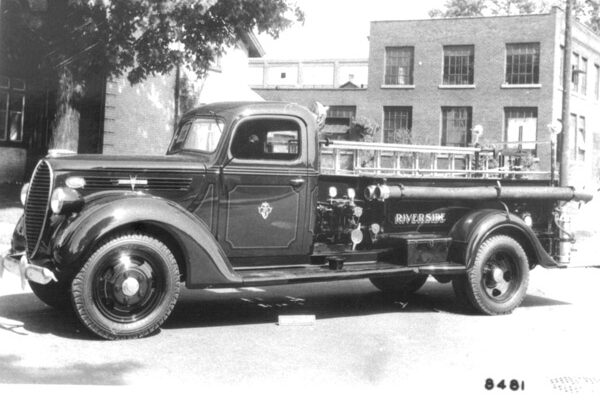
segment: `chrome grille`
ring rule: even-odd
[[[37,165],[32,177],[25,206],[25,229],[27,248],[27,254],[29,258],[34,257],[37,251],[42,238],[48,217],[52,183],[52,174],[48,163],[42,160]]]

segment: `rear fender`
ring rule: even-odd
[[[180,267],[185,272],[187,288],[240,283],[242,279],[233,271],[225,254],[206,225],[192,214],[174,202],[140,193],[132,192],[113,192],[113,194],[95,198],[87,203],[80,213],[65,220],[53,235],[53,256],[56,264],[73,272],[80,268],[102,239],[123,228],[136,225],[149,226],[166,233],[178,246],[181,253],[179,258],[185,265]]]
[[[462,263],[469,268],[471,267],[477,250],[484,240],[495,234],[504,234],[512,237],[519,242],[526,252],[531,266],[539,264],[545,267],[556,267],[557,263],[545,250],[534,232],[521,218],[514,214],[499,210],[491,209],[480,209],[467,214],[455,223],[449,234],[452,239],[450,254],[451,261]]]

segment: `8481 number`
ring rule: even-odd
[[[500,380],[499,382],[495,383],[493,379],[487,378],[485,382],[485,389],[489,390],[498,389],[504,390],[508,388],[513,391],[524,391],[525,387],[524,381],[519,381],[515,379],[508,381],[504,379]]]

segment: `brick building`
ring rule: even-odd
[[[86,93],[81,102],[79,124],[78,153],[131,154],[164,154],[173,133],[175,121],[187,109],[202,103],[230,100],[263,100],[260,96],[251,90],[246,82],[249,57],[260,57],[265,55],[261,46],[254,34],[244,34],[236,45],[229,48],[221,58],[214,63],[205,77],[200,79],[190,72],[183,70],[166,75],[150,77],[143,82],[132,86],[125,77],[106,80],[105,75],[89,76],[86,83]],[[26,68],[19,64],[10,63],[6,58],[0,56],[0,183],[24,181],[39,159],[47,154],[52,135],[53,117],[56,111],[56,87],[40,77],[34,66]]]
[[[214,63],[204,78],[200,79],[190,71],[183,70],[165,75],[150,77],[143,82],[132,86],[125,77],[109,80],[106,85],[105,109],[104,114],[102,154],[154,154],[161,155],[165,153],[173,133],[175,124],[181,114],[191,108],[203,104],[222,101],[262,100],[262,98],[250,89],[247,82],[249,57],[262,57],[264,52],[256,37],[252,33],[242,35],[242,39],[234,46],[228,49],[222,57]]]
[[[479,124],[483,129],[482,143],[489,144],[505,141],[522,142],[519,146],[533,152],[540,160],[539,169],[548,170],[550,161],[550,134],[547,125],[561,119],[562,83],[562,49],[564,34],[564,12],[554,7],[549,13],[532,15],[371,22],[367,89],[351,96],[341,89],[332,89],[325,95],[311,88],[278,88],[265,85],[256,86],[255,90],[266,99],[293,101],[303,104],[316,100],[334,106],[356,107],[356,114],[372,118],[382,127],[378,140],[389,142],[410,140],[414,143],[468,146],[472,143],[472,129]],[[577,21],[573,28],[573,80],[571,91],[571,120],[574,172],[580,181],[589,181],[597,164],[594,160],[594,141],[600,140],[600,37]]]

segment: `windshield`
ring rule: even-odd
[[[215,119],[199,118],[187,122],[179,128],[172,145],[171,152],[177,152],[183,150],[193,150],[205,152],[215,152],[223,131],[224,122]]]

